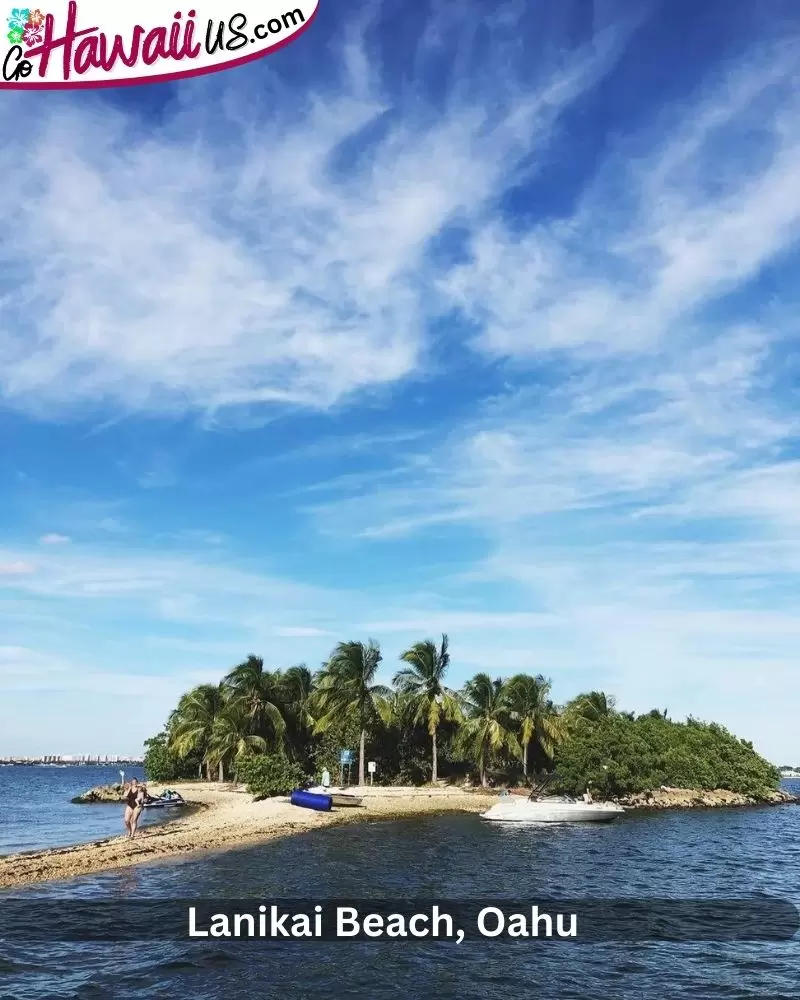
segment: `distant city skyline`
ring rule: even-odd
[[[17,755],[12,754],[8,755],[0,755],[0,763],[16,762],[71,763],[109,764],[126,763],[142,763],[144,758],[142,754],[120,755],[99,755],[51,754]]]

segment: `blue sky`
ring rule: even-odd
[[[0,168],[6,183],[0,224],[0,753],[135,753],[189,685],[220,676],[251,651],[275,666],[318,665],[339,639],[376,637],[382,644],[387,679],[407,643],[448,631],[456,685],[479,670],[544,672],[560,701],[592,687],[608,690],[626,708],[721,720],[778,763],[797,762],[800,539],[796,312],[800,208],[800,20],[795,3],[584,2],[472,3],[345,5],[322,1],[316,21],[300,39],[257,64],[182,83],[93,93],[6,94],[0,109]]]

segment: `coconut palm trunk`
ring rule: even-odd
[[[460,718],[460,708],[457,695],[444,685],[444,678],[450,663],[447,634],[443,634],[440,647],[430,640],[417,643],[401,655],[401,660],[408,665],[396,674],[394,681],[398,689],[406,718],[413,725],[425,725],[431,738],[432,760],[431,781],[438,781],[438,758],[437,731],[441,720],[453,721]]]
[[[492,754],[506,749],[515,755],[522,753],[520,744],[510,728],[511,720],[507,702],[507,690],[504,682],[499,678],[492,680],[488,674],[480,673],[466,683],[462,696],[465,705],[467,718],[461,728],[460,739],[461,745],[478,765],[481,784],[484,788],[488,785],[488,769]]]
[[[177,708],[170,716],[170,725],[169,746],[179,757],[184,758],[190,753],[198,752],[201,762],[200,767],[205,769],[207,780],[211,781],[211,764],[212,756],[208,753],[215,722],[222,711],[225,703],[225,693],[222,685],[202,684],[185,693],[181,698]]]
[[[337,645],[319,676],[314,707],[316,719],[314,732],[325,732],[333,726],[355,720],[359,721],[360,738],[359,743],[359,785],[365,785],[365,751],[367,731],[373,719],[385,715],[388,710],[389,688],[373,683],[381,658],[380,649],[372,639],[367,644],[360,642],[344,642]]]
[[[557,742],[563,737],[563,729],[556,710],[549,697],[551,682],[541,675],[535,676],[520,674],[509,680],[507,688],[507,699],[508,707],[521,747],[521,757],[524,775],[527,781],[529,770],[529,749],[532,744],[539,747],[546,757],[552,760]]]
[[[218,767],[218,780],[220,783],[224,782],[224,765],[222,759],[220,759]]]

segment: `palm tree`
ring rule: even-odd
[[[466,683],[461,696],[466,709],[466,719],[459,733],[459,740],[478,762],[481,784],[485,787],[487,783],[487,765],[490,753],[507,748],[514,753],[520,753],[519,744],[511,728],[512,724],[508,707],[506,684],[499,678],[492,680],[487,673],[480,673]]]
[[[580,695],[571,701],[567,707],[568,712],[572,715],[586,720],[590,722],[596,722],[615,713],[615,699],[601,691],[592,691]]]
[[[224,781],[225,765],[235,761],[249,751],[266,751],[266,742],[262,737],[251,732],[251,719],[242,703],[230,699],[215,718],[208,747],[209,762],[218,764],[220,782]]]
[[[376,714],[383,718],[388,718],[391,692],[387,687],[373,683],[381,658],[380,648],[372,639],[367,643],[351,641],[339,643],[319,675],[315,697],[316,720],[315,732],[323,732],[335,725],[345,723],[348,719],[357,718],[360,732],[359,761],[359,785],[365,785],[365,745],[368,724]]]
[[[443,633],[440,648],[431,640],[420,641],[400,655],[400,659],[410,665],[397,672],[393,680],[408,716],[414,725],[425,724],[432,741],[432,783],[438,780],[437,730],[442,720],[453,721],[461,716],[457,696],[442,683],[450,661],[447,635]]]
[[[223,685],[202,684],[192,689],[182,696],[177,707],[171,715],[168,724],[168,743],[171,749],[182,758],[192,751],[198,751],[206,767],[206,776],[210,779],[210,761],[208,752],[212,737],[215,721],[221,712],[225,703],[226,692]]]
[[[283,706],[289,740],[298,755],[302,758],[309,733],[313,730],[314,722],[312,707],[314,692],[314,685],[312,673],[305,665],[301,664],[290,668],[283,673],[280,680],[280,699]]]
[[[283,701],[288,711],[295,719],[298,727],[306,729],[313,729],[314,721],[311,711],[313,691],[313,677],[311,672],[305,664],[290,667],[282,676],[281,681],[283,692]]]
[[[507,682],[508,709],[517,727],[522,751],[523,772],[526,778],[528,774],[528,750],[531,743],[538,744],[547,756],[552,759],[555,749],[555,745],[563,736],[563,724],[549,696],[551,683],[541,675],[535,676],[519,674]]]
[[[279,703],[278,687],[280,682],[278,676],[264,669],[263,659],[250,654],[246,660],[235,667],[225,676],[224,683],[229,691],[231,699],[239,706],[250,720],[251,732],[262,737],[272,737],[276,743],[281,740],[285,731],[285,722]]]

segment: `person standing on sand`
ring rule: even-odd
[[[129,784],[126,792],[123,788],[123,796],[125,803],[125,808],[123,820],[125,827],[128,832],[128,839],[134,839],[145,796],[145,789],[139,787],[138,779],[134,777]]]
[[[138,822],[142,812],[144,804],[147,802],[149,797],[146,784],[141,784],[139,788],[136,801],[136,805],[131,820],[131,839],[134,839],[137,831]]]

